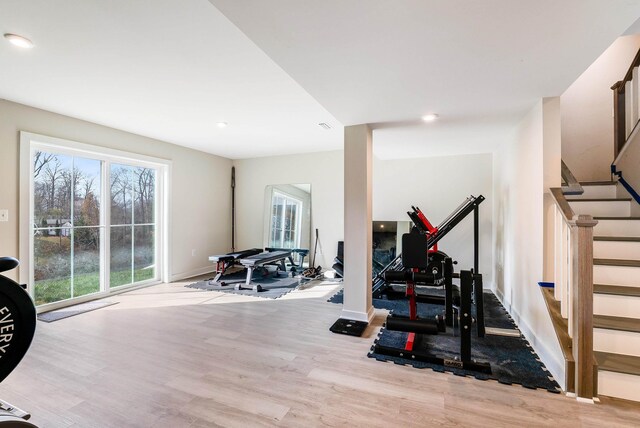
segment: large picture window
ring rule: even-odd
[[[28,165],[28,174],[22,174],[24,196],[21,205],[29,214],[29,224],[21,230],[28,230],[29,238],[21,255],[29,278],[30,292],[38,306],[64,305],[130,286],[159,281],[161,277],[164,250],[159,244],[166,242],[161,225],[166,199],[161,197],[169,166],[161,162],[150,162],[149,158],[23,133],[21,155],[23,165]]]

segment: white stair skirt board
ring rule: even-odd
[[[640,286],[640,267],[616,266],[594,265],[593,276],[593,284],[604,284],[626,286]]]
[[[636,401],[640,401],[640,376],[602,370],[598,371],[598,394],[613,397]]]
[[[640,220],[597,220],[598,222],[594,229],[594,236],[617,236],[640,237]]]
[[[640,332],[633,332],[599,328],[594,328],[594,350],[612,353],[628,355],[640,356]]]
[[[583,186],[584,193],[580,196],[583,198],[616,198],[616,185],[607,184],[609,185],[591,185]]]
[[[594,314],[633,318],[640,318],[640,297],[631,296],[594,293]]]
[[[589,201],[571,200],[569,203],[575,214],[580,215],[582,214],[596,216],[617,216],[621,217],[630,216],[630,201],[618,201],[614,200],[610,201]]]
[[[594,241],[594,258],[613,259],[640,260],[640,242],[618,241]]]

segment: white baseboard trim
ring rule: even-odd
[[[510,312],[510,305],[508,305],[505,301],[503,293],[500,290],[496,289],[492,289],[492,290],[498,299],[508,312]]]
[[[516,323],[521,332],[525,337],[547,369],[558,383],[563,391],[566,391],[565,378],[565,365],[563,359],[558,360],[554,352],[538,340],[529,325],[523,319],[516,309],[504,303],[504,296],[498,290],[494,290],[496,296],[500,301]]]
[[[174,282],[189,278],[214,272],[213,266],[201,267],[203,268],[194,269],[189,271],[176,274],[171,274],[169,282]]]
[[[364,322],[369,323],[371,322],[373,318],[375,313],[375,309],[371,305],[365,314],[364,312],[345,310],[343,308],[340,318]]]

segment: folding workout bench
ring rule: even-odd
[[[296,248],[292,249],[268,247],[264,249],[269,252],[282,251],[289,251],[293,254],[287,258],[293,268],[302,268],[304,264],[304,260],[309,253],[309,249]],[[294,255],[298,255],[299,259],[300,259],[298,263],[294,260]]]
[[[209,261],[216,263],[216,276],[208,282],[211,284],[218,283],[221,278],[230,267],[237,264],[240,259],[262,253],[262,249],[256,248],[246,250],[220,255],[214,255],[209,257]]]
[[[247,273],[245,283],[246,288],[250,287],[253,271],[257,268],[269,264],[275,265],[286,272],[285,260],[291,257],[291,250],[277,250],[279,251],[266,252],[250,256],[239,260],[242,265],[247,269]],[[263,287],[260,285],[256,285],[251,288],[255,291],[262,291]],[[239,289],[245,288],[241,284],[237,284],[234,288]]]

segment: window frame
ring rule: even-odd
[[[169,220],[170,182],[172,162],[168,160],[44,135],[20,131],[20,211],[19,234],[19,251],[21,262],[19,273],[19,281],[28,284],[27,290],[31,296],[35,296],[34,269],[32,258],[34,249],[33,218],[34,199],[33,156],[36,151],[46,151],[58,154],[93,159],[101,161],[100,211],[101,267],[101,287],[99,292],[37,306],[38,313],[55,309],[162,282],[170,282],[170,235],[168,230]],[[153,168],[156,172],[155,207],[156,241],[155,253],[156,267],[155,278],[110,289],[110,209],[110,167],[112,163],[137,167]]]

